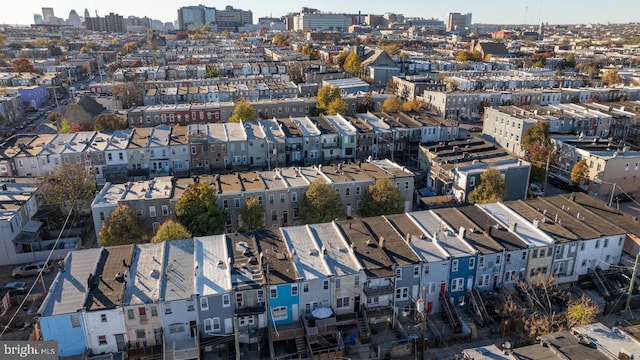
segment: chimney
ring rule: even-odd
[[[574,192],[572,192],[569,197],[570,201],[574,202],[575,201],[576,193]]]
[[[411,243],[411,234],[409,233],[406,234],[406,239],[407,243]]]
[[[458,238],[462,240],[464,239],[466,234],[466,230],[465,228],[461,226],[459,229]]]
[[[541,227],[540,226],[540,220],[536,219],[534,219],[533,222],[533,226],[537,228]]]
[[[515,222],[511,223],[510,224],[510,231],[512,232],[516,232],[517,228],[517,223]]]
[[[384,248],[385,242],[384,236],[383,238],[382,235],[379,239],[379,246],[380,248]]]
[[[493,235],[492,234],[492,228],[493,228],[492,226],[488,224],[485,228],[485,233],[489,236]]]

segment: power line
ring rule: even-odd
[[[38,282],[38,280],[42,281],[43,287],[44,285],[43,275],[44,267],[43,270],[39,272],[34,282],[29,289],[24,298],[8,322],[4,327],[0,334],[0,338],[5,334],[11,324],[15,319],[22,308],[26,302],[30,294],[32,293],[35,286]],[[68,213],[62,228],[56,240],[45,261],[45,267],[47,263],[48,264],[53,254],[53,252],[56,248],[61,237],[62,237],[64,230],[67,226],[75,205],[75,198]],[[45,291],[47,289],[42,289]]]

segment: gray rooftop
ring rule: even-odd
[[[165,243],[147,243],[137,245],[135,250],[129,277],[131,280],[128,284],[125,292],[124,301],[124,305],[149,304],[158,301],[160,293],[160,287],[163,270],[163,266]]]
[[[225,235],[212,235],[214,236],[197,237],[194,239],[195,253],[195,264],[196,270],[195,285],[196,293],[202,296],[230,293],[231,289],[231,264],[228,263],[229,257]]]
[[[171,301],[191,298],[195,292],[194,284],[195,280],[194,271],[194,243],[193,239],[185,239],[179,240],[165,241],[166,250],[164,255],[165,273],[165,278],[162,282],[161,287],[161,298],[167,301]]]

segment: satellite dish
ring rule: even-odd
[[[512,344],[508,341],[504,343],[503,347],[506,349],[510,349],[512,348]]]

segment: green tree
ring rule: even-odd
[[[8,40],[8,38],[6,34],[2,33],[1,35],[0,33],[0,48],[5,46],[7,44]]]
[[[392,97],[387,97],[387,99],[383,102],[382,107],[382,111],[387,113],[391,113],[399,111],[402,108],[403,104],[403,100],[394,96],[390,96]]]
[[[245,101],[239,101],[234,108],[233,113],[229,119],[229,122],[252,121],[257,119],[257,115],[255,110],[249,102]]]
[[[364,193],[362,199],[362,207],[360,211],[361,215],[369,217],[402,213],[404,209],[404,201],[398,188],[395,184],[388,179],[380,179],[368,187]]]
[[[120,100],[124,109],[127,109],[134,105],[141,104],[143,97],[143,93],[141,89],[133,83],[127,82],[120,82],[113,85],[111,91],[112,95],[117,99]]]
[[[402,110],[407,112],[412,111],[417,111],[424,110],[428,108],[428,104],[424,101],[416,98],[412,98],[402,104]]]
[[[309,56],[310,60],[315,60],[319,59],[319,55],[317,50],[314,48],[312,44],[307,44],[301,49],[301,53]]]
[[[462,50],[456,54],[456,61],[477,61],[482,60],[482,55],[479,51],[475,50],[472,51]]]
[[[338,87],[327,85],[321,88],[318,92],[316,100],[316,108],[321,109],[319,110],[326,111],[328,108],[330,103],[337,99],[341,99],[340,89]]]
[[[248,199],[244,207],[241,212],[241,215],[243,224],[242,229],[246,231],[251,231],[256,230],[262,227],[264,223],[265,211],[263,206],[259,204],[257,197],[253,197]]]
[[[123,45],[123,49],[127,52],[125,53],[131,53],[140,45],[135,41],[131,41],[126,43]]]
[[[535,141],[529,148],[527,152],[527,158],[532,164],[530,180],[532,182],[544,182],[546,174],[546,166],[548,161],[550,166],[554,165],[556,161],[556,155],[551,146],[545,145],[540,141]]]
[[[195,236],[199,236],[219,234],[224,231],[224,224],[227,218],[227,213],[216,204],[217,199],[216,190],[210,185],[206,183],[194,183],[187,189],[176,203],[176,214],[178,221],[182,224]]]
[[[124,120],[114,114],[101,114],[96,117],[94,124],[94,131],[116,130],[120,130],[127,129],[127,125]]]
[[[45,177],[38,190],[39,203],[57,207],[64,212],[75,203],[77,208],[91,202],[95,198],[96,184],[95,179],[91,178],[85,168],[84,163],[76,162],[63,163],[63,162],[56,172]]]
[[[588,177],[589,169],[586,160],[582,159],[576,163],[573,167],[571,171],[571,180],[574,185],[581,185],[585,182]]]
[[[596,317],[600,312],[598,305],[585,295],[583,294],[580,299],[574,300],[570,300],[567,307],[567,312],[566,316],[567,320],[567,327],[571,328],[575,326],[583,326],[595,322]]]
[[[63,118],[61,123],[60,126],[60,133],[66,134],[70,133],[71,129],[70,123],[69,123],[68,119],[64,118]]]
[[[356,77],[360,75],[363,71],[362,62],[359,56],[354,52],[349,52],[345,60],[344,65],[344,69],[353,76]]]
[[[302,200],[299,207],[299,214],[303,223],[307,224],[329,222],[338,218],[342,218],[344,214],[343,208],[338,193],[322,180],[316,180],[311,183]]]
[[[207,73],[206,77],[209,78],[214,78],[219,76],[219,72],[217,68],[215,66],[211,65],[207,65]]]
[[[546,146],[550,144],[550,139],[549,130],[550,126],[548,122],[537,122],[536,124],[530,127],[525,131],[523,135],[521,144],[521,148],[527,152],[534,143],[539,142]]]
[[[121,245],[145,242],[146,233],[143,229],[143,225],[132,208],[126,205],[118,205],[111,213],[109,217],[104,221],[101,229],[98,235],[101,246],[108,246]]]
[[[575,54],[573,53],[569,53],[564,59],[565,67],[571,68],[575,68],[576,66],[576,61]]]
[[[532,66],[535,68],[544,68],[545,66],[545,64],[543,60],[542,59],[538,59],[538,60],[534,62]]]
[[[337,98],[330,102],[328,107],[326,111],[327,115],[345,114],[347,108],[347,104],[345,100],[341,98]]]
[[[467,198],[468,202],[472,204],[480,204],[501,201],[506,194],[506,184],[499,171],[495,169],[487,169],[480,176],[480,183],[474,190],[470,192]]]
[[[183,225],[176,221],[172,220],[167,220],[160,226],[155,235],[151,240],[151,242],[161,242],[169,240],[175,240],[191,238],[192,234]]]
[[[340,68],[344,68],[344,65],[349,52],[347,52],[341,51],[335,58],[335,60],[338,65]]]
[[[287,46],[287,40],[284,34],[282,33],[277,33],[274,37],[272,41],[273,44],[279,46]]]

